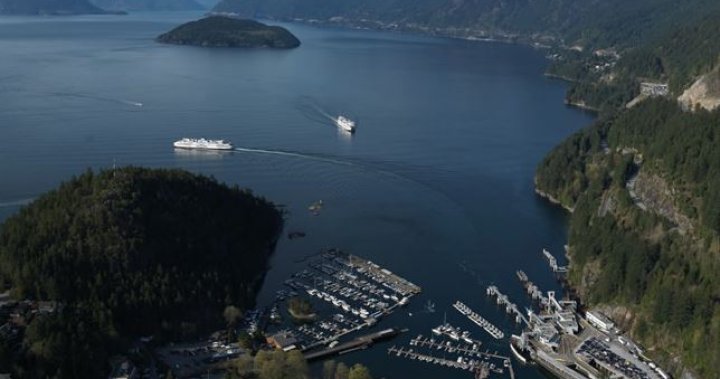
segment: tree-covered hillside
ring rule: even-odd
[[[129,167],[96,173],[89,171],[39,198],[3,223],[0,232],[0,279],[10,282],[15,298],[56,301],[59,309],[54,315],[37,318],[28,326],[21,351],[12,353],[18,370],[30,370],[29,376],[96,377],[103,369],[105,355],[129,337],[150,335],[173,337],[192,334],[213,326],[222,325],[222,310],[232,304],[242,309],[253,305],[256,292],[267,268],[268,260],[282,225],[282,217],[272,204],[241,189],[220,184],[213,179],[178,170],[157,170]]]
[[[711,10],[720,10],[720,3],[712,0],[690,0],[679,3],[672,0],[639,0],[635,1],[615,0],[467,0],[450,1],[444,0],[359,0],[338,1],[326,0],[221,0],[214,10],[220,12],[235,12],[247,17],[266,17],[286,19],[300,18],[327,21],[334,17],[343,17],[351,21],[375,21],[407,28],[473,29],[528,34],[536,33],[554,35],[563,39],[568,44],[578,44],[603,47],[619,45],[632,46],[648,41],[683,23],[693,22],[705,15]]]
[[[537,187],[576,209],[571,217],[569,241],[572,261],[571,281],[591,304],[622,305],[630,310],[627,325],[655,356],[663,358],[666,364],[679,370],[680,363],[671,358],[679,355],[684,366],[692,368],[703,378],[718,378],[717,359],[720,352],[720,251],[720,111],[686,113],[672,100],[649,100],[634,108],[604,119],[567,140],[549,154],[539,166],[537,174]]]
[[[578,52],[574,51],[564,51],[558,54],[563,58],[552,63],[549,69],[550,73],[572,81],[567,96],[570,103],[584,103],[601,111],[612,111],[625,105],[639,93],[639,83],[643,81],[668,82],[673,95],[677,97],[698,77],[712,70],[720,60],[720,21],[720,11],[714,11],[704,15],[699,19],[686,20],[680,19],[668,29],[644,43],[631,48],[618,49],[621,58],[609,66],[598,70],[597,66],[607,63],[609,59],[596,56],[593,51]]]

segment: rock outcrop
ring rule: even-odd
[[[699,107],[711,111],[720,107],[720,69],[716,69],[702,76],[677,99],[683,107],[688,110],[693,110]]]

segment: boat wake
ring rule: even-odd
[[[321,155],[279,150],[258,149],[252,148],[237,147],[233,150],[241,152],[272,155],[290,157],[306,159],[339,165],[354,167],[358,166],[357,164],[349,161],[331,157]]]
[[[120,100],[122,103],[133,106],[138,107],[143,107],[144,104],[143,103],[129,100]]]
[[[308,96],[302,96],[298,104],[297,108],[307,119],[316,123],[324,125],[330,125],[334,126],[336,118],[328,112],[322,108],[318,102],[314,99]],[[328,123],[329,120],[332,123]]]
[[[124,99],[118,99],[114,98],[106,97],[83,93],[65,92],[52,92],[51,95],[59,97],[68,97],[86,99],[112,103],[121,104],[136,107],[142,107],[145,105],[141,102]]]

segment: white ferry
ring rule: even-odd
[[[355,122],[341,115],[334,120],[337,126],[343,130],[348,132],[350,133],[354,133],[356,128],[356,126]]]
[[[232,150],[233,146],[230,142],[222,140],[210,140],[202,138],[201,139],[183,138],[182,139],[174,142],[173,146],[176,148],[190,149],[209,150]]]

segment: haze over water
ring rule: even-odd
[[[154,37],[183,22],[200,17],[200,13],[143,13],[123,17],[101,16],[58,18],[0,18],[0,179],[0,220],[13,213],[24,203],[88,168],[109,168],[114,164],[184,168],[242,186],[285,206],[289,213],[285,231],[307,231],[307,238],[280,241],[258,302],[269,302],[284,279],[304,265],[298,261],[324,247],[337,247],[371,259],[423,287],[424,292],[407,307],[381,322],[379,327],[401,326],[411,330],[390,343],[343,357],[344,361],[366,363],[377,378],[470,378],[469,373],[387,356],[386,347],[402,344],[442,322],[444,310],[452,324],[468,329],[490,349],[508,354],[507,339],[498,344],[449,306],[456,300],[462,300],[508,333],[518,331],[507,315],[485,296],[484,288],[493,282],[522,306],[529,304],[514,273],[521,268],[545,290],[558,288],[540,252],[544,246],[560,256],[566,236],[565,214],[534,195],[532,181],[536,165],[554,145],[592,120],[589,115],[563,106],[564,84],[542,77],[546,63],[541,53],[522,46],[472,42],[367,31],[324,29],[295,24],[284,25],[301,39],[303,46],[291,51],[210,49],[155,44]],[[245,151],[226,153],[174,152],[170,143],[181,137],[225,138]],[[358,122],[358,132],[352,137],[340,134],[326,115],[345,114]],[[543,377],[536,369],[516,366],[520,379]],[[326,204],[320,215],[312,216],[306,208],[319,199]],[[427,299],[437,304],[433,315],[422,311]]]

